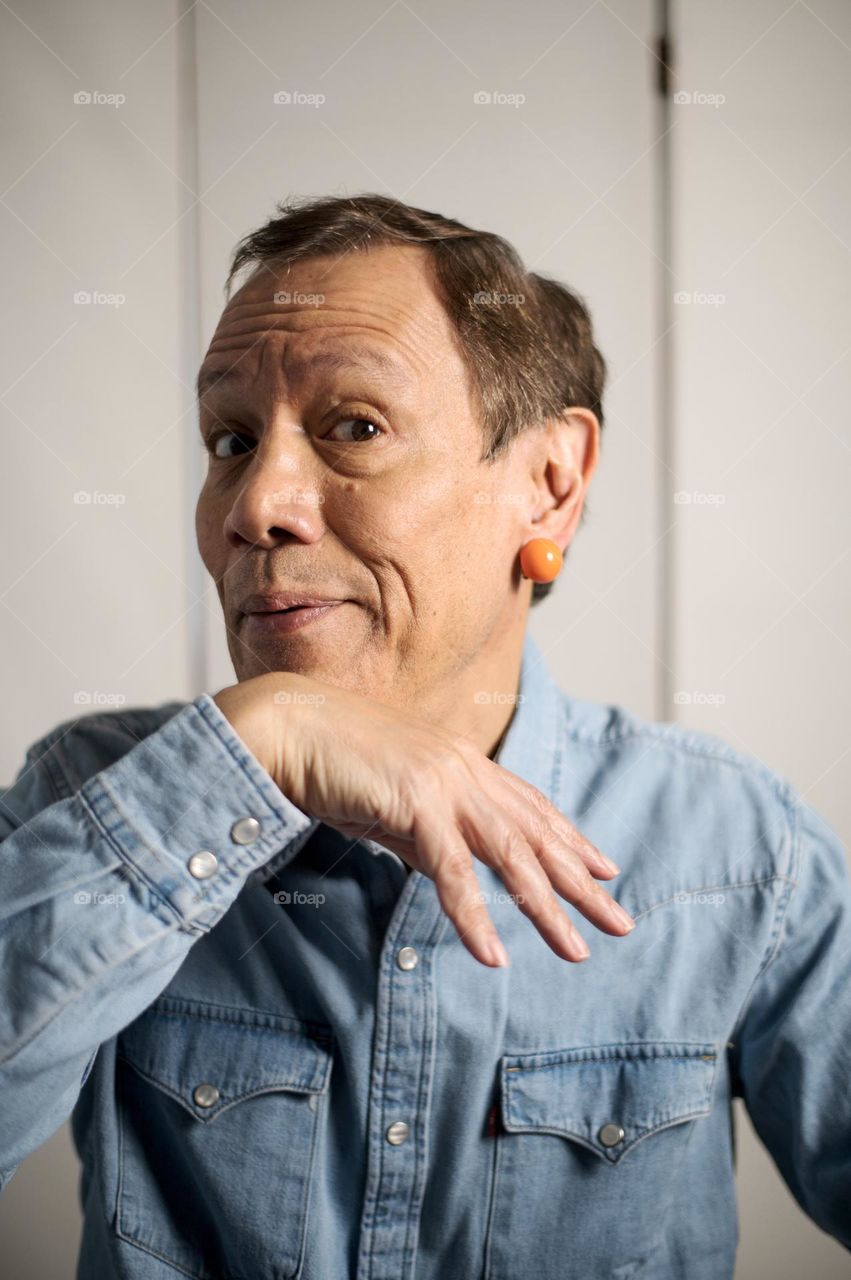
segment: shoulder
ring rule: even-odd
[[[35,766],[48,776],[57,798],[64,798],[79,789],[87,779],[122,757],[138,743],[158,729],[188,704],[184,701],[174,700],[151,706],[139,706],[87,714],[66,719],[29,746],[26,753],[26,769]]]
[[[723,780],[741,780],[769,788],[782,802],[794,801],[795,787],[785,776],[754,754],[742,748],[735,748],[722,735],[690,728],[676,722],[645,719],[622,705],[579,699],[562,692],[562,715],[565,734],[573,741],[607,751],[630,751],[642,749],[660,757],[694,768],[712,767]]]
[[[733,746],[723,735],[695,729],[670,721],[652,721],[621,705],[574,698],[562,691],[562,740],[572,768],[592,770],[593,785],[606,793],[607,803],[656,850],[681,850],[688,860],[706,861],[706,875],[723,863],[729,873],[759,876],[794,876],[801,799],[792,782],[771,764],[742,748]]]

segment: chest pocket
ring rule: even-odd
[[[526,1268],[538,1280],[566,1280],[570,1277],[637,1275],[653,1252],[664,1229],[665,1214],[678,1189],[678,1174],[694,1124],[711,1112],[718,1046],[691,1042],[645,1041],[571,1048],[501,1057],[498,1074],[500,1123],[496,1126],[491,1207],[487,1234],[485,1280],[514,1280]]]
[[[119,1036],[117,1050],[120,1151],[115,1227],[119,1237],[156,1255],[198,1280],[291,1280],[302,1273],[311,1188],[332,1063],[331,1028],[249,1009],[209,1007],[171,997],[161,997]]]

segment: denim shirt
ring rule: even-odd
[[[68,720],[32,746],[0,809],[0,1184],[71,1115],[84,1224],[77,1280],[484,1280],[731,1277],[737,1240],[732,1096],[742,1095],[757,1132],[804,1211],[851,1251],[851,882],[841,841],[781,776],[713,736],[567,695],[556,686],[538,646],[526,636],[518,702],[498,761],[535,785],[623,870],[608,887],[639,922],[627,937],[603,935],[563,900],[592,948],[589,960],[570,964],[551,951],[491,868],[473,860],[482,893],[512,961],[504,970],[481,966],[459,941],[431,880],[370,839],[353,842],[294,807],[242,742],[210,696]]]

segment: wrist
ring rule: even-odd
[[[274,776],[277,755],[276,744],[276,723],[278,718],[273,712],[277,709],[273,699],[274,690],[268,686],[268,677],[263,675],[223,688],[211,697],[243,744],[270,775]]]

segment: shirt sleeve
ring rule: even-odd
[[[65,798],[57,799],[50,771],[33,746],[12,786],[0,795],[0,1189],[21,1161],[56,1131],[72,1111],[98,1048],[141,1013],[167,986],[195,941],[215,926],[247,884],[260,883],[292,859],[318,824],[290,802],[242,741],[210,695],[204,693]]]
[[[781,895],[774,937],[732,1039],[741,1092],[753,1125],[798,1203],[815,1223],[851,1251],[851,878],[846,854],[836,833],[797,795],[790,812],[793,859],[785,893]]]

